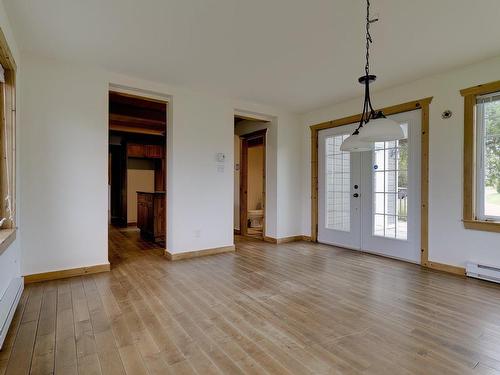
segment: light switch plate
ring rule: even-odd
[[[216,157],[217,162],[225,162],[225,157],[226,159],[225,153],[218,153],[217,152]]]

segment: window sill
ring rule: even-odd
[[[500,222],[492,221],[469,220],[467,220],[463,219],[463,222],[466,229],[485,231],[494,232],[499,232],[500,234]]]
[[[0,255],[13,243],[16,238],[16,228],[12,228],[14,229],[0,229]]]

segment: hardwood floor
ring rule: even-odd
[[[500,285],[426,270],[411,264],[322,245],[303,242],[277,245],[251,240],[237,241],[237,252],[169,263],[162,255],[162,249],[138,240],[136,233],[112,230],[110,241],[112,272],[28,285],[23,295],[4,348],[0,354],[0,374],[217,374],[500,374]]]

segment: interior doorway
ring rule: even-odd
[[[239,235],[261,239],[263,239],[266,233],[265,229],[266,209],[266,140],[267,130],[270,122],[247,117],[235,116],[235,193],[234,232]]]
[[[158,247],[164,249],[166,241],[166,210],[167,206],[166,195],[166,147],[167,101],[139,96],[119,91],[109,91],[109,172],[108,177],[109,199],[109,240],[110,262],[117,261],[127,249],[122,240],[126,239],[143,243],[142,248],[146,249]]]

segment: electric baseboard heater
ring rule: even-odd
[[[470,262],[468,262],[466,266],[466,274],[467,276],[486,280],[497,283],[500,283],[500,267]]]

